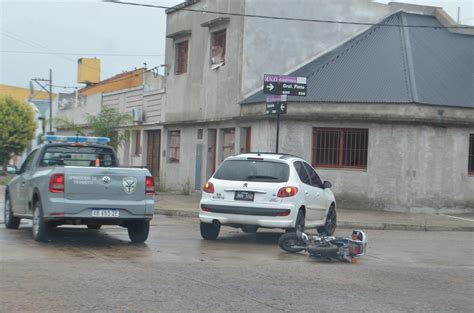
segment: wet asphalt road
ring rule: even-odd
[[[0,224],[0,312],[60,312],[91,311],[114,312],[221,312],[236,311],[259,312],[298,311],[307,312],[471,312],[474,308],[474,256],[473,233],[433,232],[368,231],[369,243],[368,254],[360,259],[358,264],[331,263],[312,260],[303,254],[288,254],[278,248],[277,241],[281,232],[263,231],[257,235],[247,234],[233,228],[222,228],[221,235],[217,241],[211,242],[200,240],[198,219],[155,216],[150,238],[144,245],[129,244],[127,230],[119,227],[105,227],[99,231],[91,231],[81,227],[61,227],[53,233],[48,244],[32,241],[29,224],[22,224],[21,230],[7,230]],[[351,230],[338,230],[339,235],[349,234]]]

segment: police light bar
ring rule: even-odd
[[[110,142],[110,138],[106,137],[98,137],[76,136],[63,136],[51,135],[47,135],[42,137],[43,141],[56,142],[63,142],[84,143],[96,143],[105,144],[109,142]]]

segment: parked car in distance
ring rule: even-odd
[[[119,225],[127,228],[129,236],[132,242],[142,243],[148,238],[150,224],[154,211],[155,182],[148,169],[128,168],[119,168],[114,148],[104,144],[110,139],[103,137],[61,136],[45,136],[45,141],[51,141],[41,145],[29,154],[18,171],[15,166],[7,168],[8,172],[16,175],[6,187],[4,218],[6,229],[18,229],[22,218],[32,219],[32,235],[36,241],[45,241],[50,229],[63,224],[86,225],[90,229],[98,230],[102,225]]]
[[[286,154],[264,153],[245,153],[226,158],[214,174],[204,186],[200,203],[199,219],[201,236],[207,240],[214,240],[218,237],[221,225],[240,228],[245,232],[256,232],[258,228],[279,228],[289,230],[303,230],[307,228],[317,228],[318,232],[330,235],[334,233],[337,223],[335,198],[331,190],[331,183],[327,181],[322,181],[313,167],[301,158]]]

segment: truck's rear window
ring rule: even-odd
[[[90,167],[88,166],[112,167],[117,166],[114,151],[110,148],[104,147],[82,146],[51,146],[46,148],[45,152],[42,157],[40,164],[40,166],[81,166]]]
[[[213,177],[216,179],[238,181],[276,182],[287,182],[289,177],[289,167],[286,163],[278,162],[254,160],[226,160],[219,168]]]

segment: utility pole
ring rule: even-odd
[[[52,134],[52,84],[52,69],[50,69],[49,72],[49,79],[35,78],[31,80],[36,83],[42,89],[49,94],[49,134]],[[49,88],[47,90],[46,85],[41,84],[41,82],[45,82],[49,84]]]
[[[49,132],[52,133],[52,69],[49,69]]]

